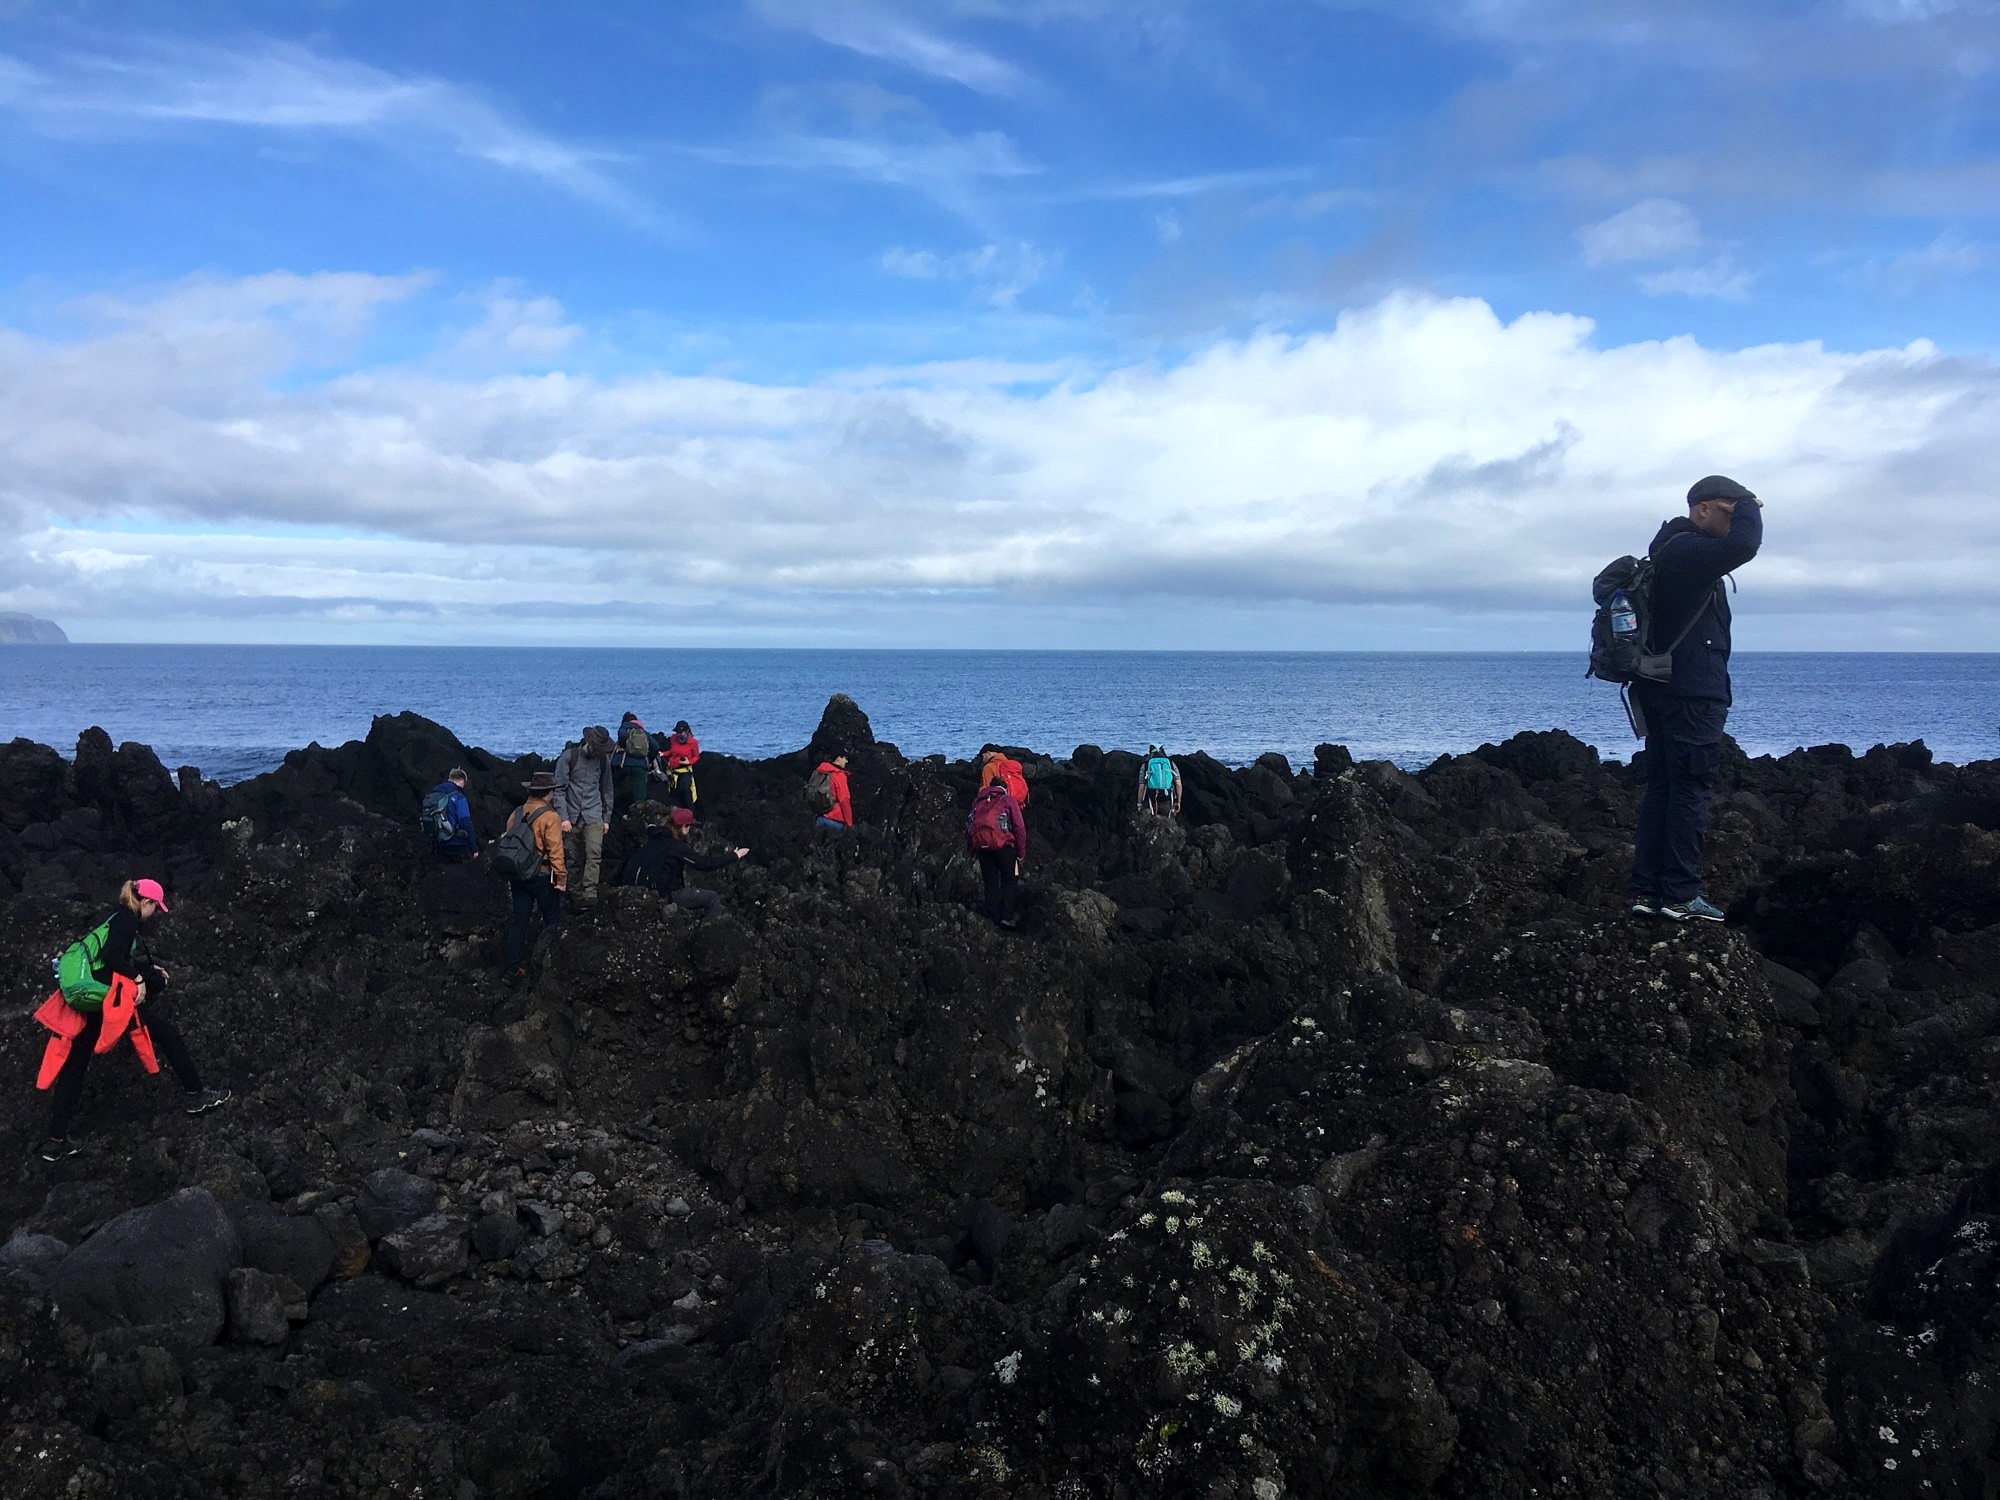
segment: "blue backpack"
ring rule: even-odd
[[[1171,791],[1174,779],[1174,770],[1171,762],[1165,755],[1155,755],[1148,760],[1145,773],[1146,785],[1149,791],[1160,792]]]
[[[450,804],[456,788],[441,786],[426,794],[420,807],[419,824],[422,831],[436,844],[449,844],[457,838],[459,832],[452,819]]]

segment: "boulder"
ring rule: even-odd
[[[119,1215],[71,1252],[55,1270],[51,1288],[61,1315],[90,1332],[120,1328],[159,1329],[195,1346],[212,1343],[225,1327],[227,1277],[241,1262],[241,1241],[234,1224],[209,1191],[189,1187],[160,1202]]]
[[[383,1168],[369,1175],[364,1181],[356,1202],[355,1216],[370,1241],[376,1241],[434,1213],[440,1200],[440,1190],[435,1182],[397,1168]]]
[[[452,1214],[433,1214],[382,1237],[375,1248],[384,1266],[394,1274],[425,1289],[433,1289],[468,1270],[469,1223],[463,1216]]]
[[[284,1342],[289,1332],[285,1297],[278,1279],[262,1270],[242,1266],[230,1272],[227,1281],[227,1318],[230,1337],[239,1342],[263,1345],[276,1345]]]

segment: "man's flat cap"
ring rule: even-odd
[[[1732,479],[1719,475],[1711,475],[1698,480],[1687,492],[1687,502],[1690,506],[1705,501],[1735,501],[1754,500],[1756,495],[1752,491]]]

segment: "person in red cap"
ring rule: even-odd
[[[82,950],[75,979],[61,986],[61,1000],[84,1018],[53,1085],[48,1137],[40,1155],[51,1162],[76,1154],[79,1148],[67,1135],[102,1027],[104,1004],[115,977],[132,983],[140,1010],[138,1018],[184,1086],[186,1114],[195,1115],[217,1107],[233,1097],[229,1088],[205,1088],[183,1039],[167,1011],[165,997],[169,981],[168,970],[154,961],[142,940],[142,925],[169,909],[160,883],[150,878],[124,883],[116,910],[74,946]]]
[[[721,896],[715,891],[686,886],[685,870],[714,871],[746,858],[751,851],[745,847],[709,852],[694,849],[688,837],[695,815],[689,808],[675,807],[660,814],[645,841],[627,860],[619,884],[648,888],[683,909],[706,914],[721,909]]]

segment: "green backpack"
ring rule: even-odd
[[[76,1009],[100,1009],[109,985],[98,977],[98,968],[111,920],[108,916],[100,925],[65,949],[54,962],[56,984],[65,1001]]]

